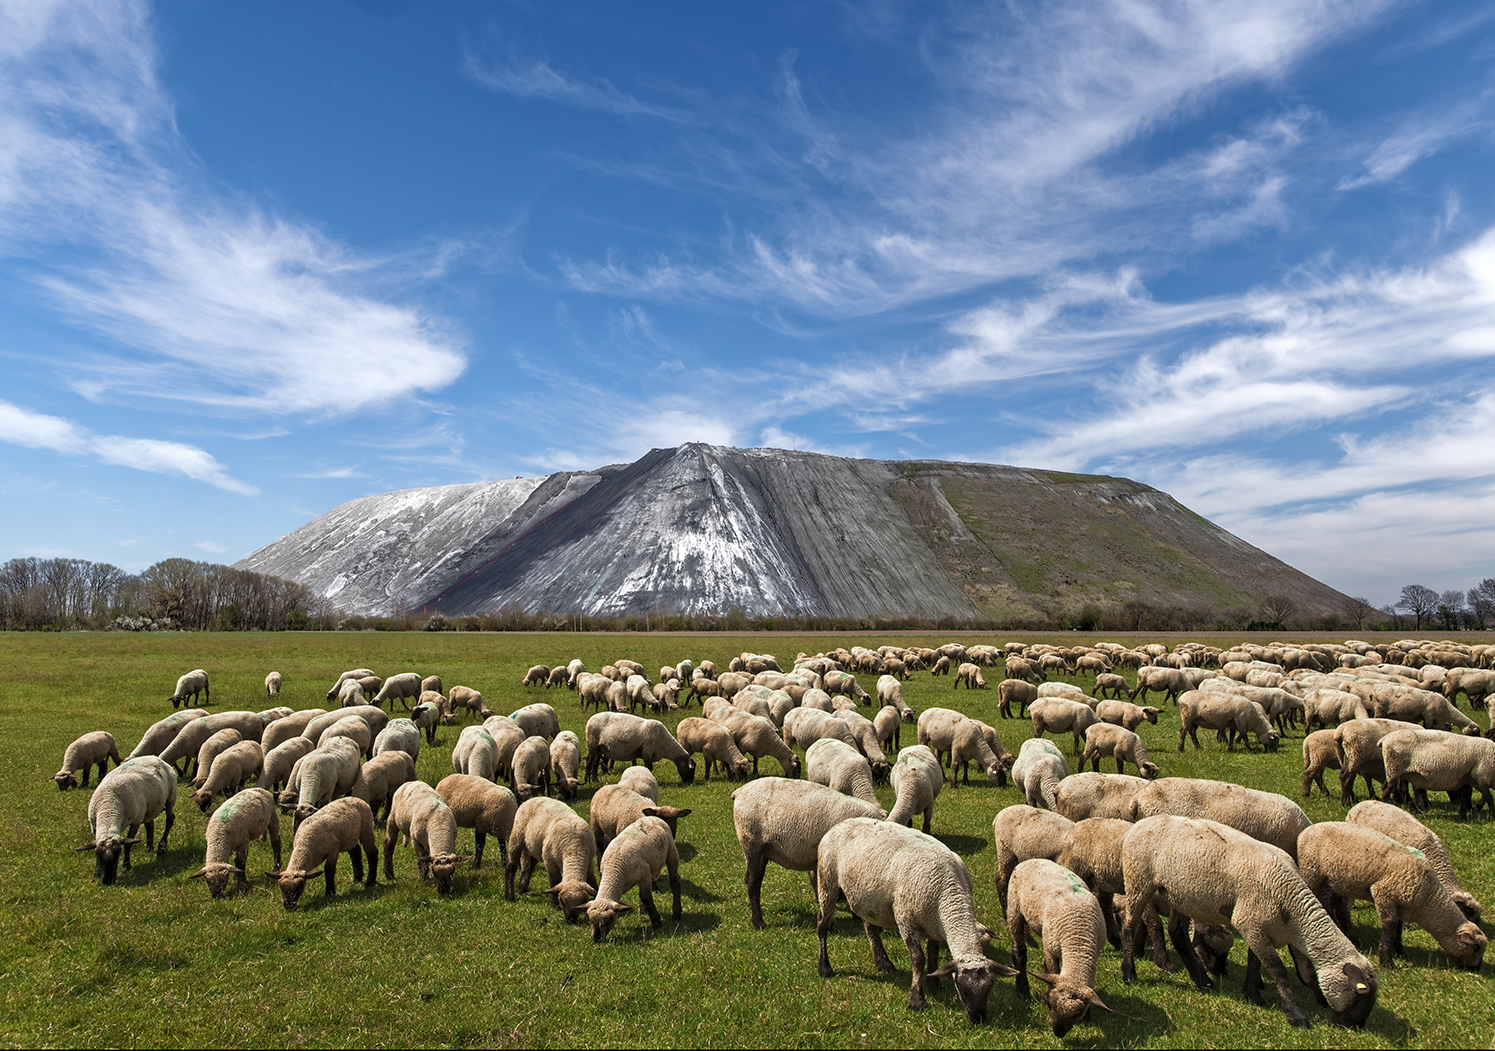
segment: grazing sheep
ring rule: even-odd
[[[1321,822],[1305,830],[1299,840],[1299,868],[1305,882],[1347,935],[1353,935],[1347,903],[1358,900],[1373,901],[1381,927],[1379,962],[1382,967],[1392,967],[1393,952],[1401,952],[1402,925],[1411,921],[1426,930],[1461,968],[1478,970],[1489,941],[1476,923],[1468,921],[1424,854],[1368,827],[1343,822]]]
[[[943,771],[938,758],[926,745],[913,745],[899,751],[890,775],[891,784],[896,795],[894,809],[888,813],[887,820],[895,824],[912,827],[913,815],[923,813],[923,831],[930,832],[934,805],[944,783]]]
[[[496,779],[499,760],[498,745],[492,736],[481,726],[470,726],[463,729],[453,750],[451,760],[455,772],[479,776],[491,781]]]
[[[995,975],[1011,976],[1016,972],[985,957],[973,903],[971,875],[962,859],[940,841],[910,828],[872,818],[853,817],[834,826],[821,838],[817,866],[819,975],[831,978],[827,940],[834,923],[837,901],[843,894],[850,911],[863,921],[877,970],[892,970],[880,937],[882,929],[896,929],[902,936],[910,956],[912,976],[908,1005],[911,1010],[925,1009],[924,980],[952,977],[969,1022],[982,1022]],[[948,947],[951,963],[938,968],[940,943]]]
[[[963,683],[968,689],[986,689],[986,683],[982,672],[979,666],[969,663],[961,663],[952,684],[952,689],[958,689]]]
[[[580,742],[574,732],[568,730],[560,732],[549,746],[550,762],[550,778],[560,796],[567,800],[574,799],[577,793],[581,760]]]
[[[302,823],[327,802],[348,792],[356,780],[360,765],[361,754],[352,740],[337,736],[296,762],[287,780],[287,787],[280,797],[281,806],[293,811],[293,829],[299,829]]]
[[[401,835],[413,846],[421,880],[435,882],[439,894],[451,894],[458,857],[455,848],[457,821],[455,815],[436,789],[422,781],[412,780],[401,785],[394,793],[387,821],[383,849],[385,879],[394,881],[393,860],[394,849]]]
[[[246,872],[249,846],[252,842],[268,838],[273,851],[274,865],[271,875],[278,875],[280,871],[282,850],[278,809],[270,792],[261,788],[249,788],[231,797],[209,818],[205,832],[206,852],[204,866],[188,879],[203,878],[213,898],[220,898],[227,888],[230,878],[236,876],[240,885],[247,884]]]
[[[447,696],[449,708],[453,714],[459,709],[471,712],[481,721],[486,719],[494,713],[487,707],[480,692],[465,686],[453,686]]]
[[[1254,734],[1266,751],[1275,751],[1280,735],[1270,724],[1263,709],[1255,702],[1239,694],[1192,690],[1183,694],[1178,701],[1181,717],[1178,751],[1183,752],[1186,738],[1192,739],[1197,752],[1200,747],[1197,732],[1200,727],[1217,730],[1230,730],[1228,748],[1232,748],[1237,733],[1244,742],[1248,733]]]
[[[1304,768],[1302,780],[1302,793],[1305,799],[1310,796],[1312,785],[1316,783],[1325,797],[1329,794],[1323,780],[1323,772],[1327,769],[1340,770],[1341,764],[1338,728],[1317,730],[1307,734],[1302,741]]]
[[[1011,707],[1013,703],[1019,704],[1020,716],[1026,716],[1028,707],[1038,698],[1037,688],[1033,683],[1017,678],[1007,678],[998,683],[999,711],[1002,718],[1013,718]]]
[[[415,761],[407,752],[397,749],[392,749],[378,755],[360,767],[348,794],[369,803],[377,821],[382,810],[387,821],[393,803],[395,792],[403,785],[416,779]]]
[[[324,729],[318,738],[319,747],[330,740],[340,737],[347,738],[357,745],[361,754],[367,756],[372,754],[374,735],[366,720],[359,716],[354,715],[343,718]]]
[[[440,709],[438,705],[428,702],[424,702],[412,707],[410,716],[411,720],[419,728],[424,730],[427,744],[435,744],[436,730],[440,720]]]
[[[1002,808],[993,820],[993,836],[997,857],[995,883],[1004,914],[1007,908],[1009,882],[1013,872],[1019,864],[1030,859],[1056,860],[1063,854],[1066,836],[1073,822],[1053,812],[1022,804],[1014,804]]]
[[[1475,897],[1463,889],[1454,870],[1445,845],[1439,836],[1415,818],[1396,806],[1376,800],[1368,800],[1350,808],[1344,821],[1373,829],[1423,853],[1458,906],[1470,920],[1479,921],[1483,908]]]
[[[658,802],[660,786],[652,771],[645,767],[639,766],[626,768],[620,776],[617,784],[621,787],[637,793],[656,803]]]
[[[637,886],[642,905],[650,917],[651,926],[658,928],[663,922],[653,902],[653,885],[663,871],[667,870],[673,897],[672,917],[677,920],[682,916],[678,852],[669,825],[658,816],[643,816],[620,831],[601,858],[601,875],[595,898],[586,904],[586,912],[591,925],[594,943],[600,943],[606,938],[620,916],[632,908],[619,900],[629,890]]]
[[[752,760],[753,774],[757,773],[758,759],[765,756],[773,758],[779,763],[784,774],[790,777],[799,777],[802,763],[797,755],[786,745],[769,719],[742,712],[733,712],[727,715],[723,724],[732,735],[735,744],[741,752]]]
[[[691,755],[682,748],[663,723],[621,712],[603,712],[589,717],[585,729],[587,748],[585,781],[595,782],[602,762],[642,760],[649,767],[662,758],[674,762],[682,783],[689,784],[694,780],[696,764]]]
[[[239,741],[226,749],[215,758],[209,774],[199,789],[190,796],[205,814],[213,799],[220,794],[234,794],[244,787],[248,780],[262,769],[265,755],[260,745],[253,741]]]
[[[1292,949],[1304,982],[1315,981],[1337,1025],[1361,1028],[1377,1000],[1378,980],[1374,966],[1356,951],[1308,889],[1289,857],[1282,851],[1218,822],[1167,815],[1141,819],[1124,839],[1122,861],[1128,900],[1128,928],[1123,940],[1122,980],[1135,981],[1134,946],[1146,907],[1164,903],[1170,910],[1169,934],[1198,988],[1208,990],[1214,985],[1187,939],[1187,922],[1227,923],[1242,935],[1249,950],[1245,990],[1247,1001],[1260,1005],[1260,969],[1264,964],[1275,982],[1284,1013],[1295,1027],[1310,1024],[1297,1003],[1277,951],[1284,945]]]
[[[273,721],[266,726],[260,742],[268,754],[284,742],[303,735],[309,723],[314,719],[327,713],[324,709],[310,709],[305,711],[297,712]]]
[[[942,761],[948,757],[952,775],[952,785],[958,785],[962,772],[969,785],[969,764],[973,759],[981,766],[989,779],[1000,786],[1005,785],[1006,767],[999,756],[988,744],[981,724],[954,710],[936,707],[927,709],[919,716],[917,725],[918,743],[929,746]]]
[[[510,716],[494,715],[485,720],[482,727],[493,739],[497,746],[497,774],[509,779],[512,787],[513,774],[512,763],[514,753],[520,744],[530,736]]]
[[[873,771],[874,780],[881,784],[886,782],[892,766],[882,749],[880,736],[875,723],[864,716],[857,710],[843,709],[832,713],[834,717],[845,723],[850,730],[860,752],[866,757]],[[892,712],[896,716],[896,708]]]
[[[243,739],[259,742],[263,734],[264,726],[256,713],[245,711],[227,711],[186,723],[172,741],[160,754],[160,758],[172,764],[185,759],[182,775],[191,772],[202,745],[210,737],[222,729],[236,729]]]
[[[545,681],[545,686],[547,690],[553,687],[558,687],[567,685],[569,678],[568,668],[563,665],[558,665],[551,669]]]
[[[143,735],[126,760],[146,756],[157,756],[173,742],[186,723],[208,717],[208,712],[198,709],[175,712],[153,724]]]
[[[1102,722],[1119,725],[1128,730],[1134,731],[1144,722],[1156,724],[1162,709],[1149,706],[1141,706],[1118,700],[1106,700],[1099,703],[1094,710]]]
[[[750,762],[737,747],[730,732],[726,727],[707,719],[689,716],[677,725],[677,738],[682,748],[693,755],[697,753],[701,754],[704,764],[703,771],[704,779],[709,780],[713,767],[719,766],[729,779],[744,779],[750,770]]]
[[[1149,783],[1146,779],[1130,775],[1092,772],[1082,772],[1063,779],[1055,791],[1055,811],[1075,822],[1091,818],[1132,820],[1132,803],[1136,793]]]
[[[1406,729],[1389,734],[1380,741],[1387,778],[1382,800],[1389,800],[1394,789],[1411,788],[1414,809],[1426,810],[1428,791],[1443,791],[1459,803],[1459,819],[1468,818],[1473,792],[1477,788],[1481,794],[1480,806],[1495,809],[1495,740],[1460,735],[1437,730]]]
[[[545,685],[550,671],[549,667],[543,664],[530,667],[521,681],[521,686]]]
[[[177,791],[177,774],[171,764],[155,756],[143,756],[125,760],[100,779],[89,801],[87,813],[92,835],[91,841],[76,850],[94,851],[96,859],[95,875],[106,885],[113,885],[122,853],[126,872],[131,869],[131,848],[141,825],[145,825],[147,850],[154,847],[160,855],[167,850],[167,839],[175,821],[174,810]],[[159,845],[154,844],[155,819],[164,811],[166,818]]]
[[[343,682],[350,679],[358,679],[375,675],[372,669],[363,668],[344,671],[338,679],[327,692],[325,699],[331,702],[340,692]]]
[[[1033,738],[1024,742],[1011,771],[1014,783],[1023,793],[1028,805],[1037,807],[1040,803],[1054,811],[1057,805],[1055,794],[1059,785],[1069,774],[1067,763],[1062,753],[1053,743],[1041,738]]]
[[[412,720],[407,718],[392,719],[378,735],[373,743],[372,752],[374,757],[389,751],[397,750],[407,753],[412,760],[418,760],[421,744],[421,730]]]
[[[395,699],[401,699],[402,705],[407,698],[419,698],[422,693],[422,677],[416,672],[404,672],[386,678],[371,703],[381,708],[388,701],[391,713]],[[411,707],[407,704],[403,705],[407,708]]]
[[[903,720],[899,709],[893,705],[885,705],[877,712],[872,721],[877,732],[880,747],[889,750],[901,747],[901,727]]]
[[[905,700],[902,683],[896,678],[890,675],[883,675],[878,680],[876,686],[877,700],[880,705],[890,705],[897,709],[902,719],[911,722],[916,716]],[[871,701],[857,684],[856,692],[849,693],[858,700]],[[827,676],[827,690],[831,689],[832,678]],[[836,679],[837,684],[844,687],[844,679]],[[836,692],[849,692],[843,688]],[[852,685],[856,685],[855,679],[851,678]],[[846,673],[836,673],[842,675]]]
[[[1111,818],[1089,818],[1072,823],[1064,832],[1062,848],[1055,861],[1077,875],[1096,896],[1106,922],[1108,935],[1115,946],[1120,949],[1125,905],[1125,886],[1122,862],[1122,847],[1125,836],[1132,828],[1131,821]],[[1152,945],[1154,963],[1162,970],[1169,972],[1176,970],[1168,956],[1161,923],[1155,908],[1149,908],[1143,922]],[[1227,938],[1223,953],[1227,955],[1233,940],[1233,936]],[[1201,937],[1199,941],[1208,948],[1213,940]],[[1220,967],[1222,961],[1212,960],[1213,966]],[[1215,973],[1224,974],[1223,967]]]
[[[1028,996],[1027,955],[1028,940],[1034,933],[1042,939],[1044,972],[1033,975],[1050,986],[1045,997],[1053,1034],[1063,1038],[1075,1024],[1088,1019],[1091,1007],[1110,1011],[1093,988],[1098,953],[1107,940],[1106,923],[1097,899],[1074,873],[1047,859],[1036,858],[1021,862],[1012,874],[1005,911],[1013,946],[1012,957],[1017,974],[1016,988],[1019,995]]]
[[[632,824],[644,817],[657,817],[664,820],[672,837],[678,834],[677,821],[690,814],[690,809],[662,805],[649,796],[620,784],[604,786],[596,791],[589,805],[589,822],[596,844],[599,857],[604,857],[607,846]]]
[[[291,856],[278,879],[285,909],[293,910],[310,879],[325,871],[325,895],[335,896],[335,876],[339,855],[348,852],[356,881],[362,880],[368,888],[377,883],[377,851],[372,810],[362,799],[339,798],[308,817],[295,831]]]
[[[1145,701],[1149,691],[1166,693],[1168,700],[1176,703],[1181,695],[1192,688],[1192,683],[1182,669],[1167,668],[1154,666],[1145,666],[1138,669],[1136,685],[1129,691],[1128,700],[1136,701],[1139,695]]]
[[[436,790],[451,811],[459,828],[473,828],[475,833],[474,868],[480,868],[487,836],[492,835],[498,841],[501,857],[512,830],[518,803],[510,790],[479,777],[462,774],[450,774],[437,784]]]
[[[537,863],[544,863],[550,883],[548,893],[554,905],[562,909],[568,924],[583,913],[594,894],[592,872],[596,856],[595,840],[590,825],[563,802],[538,795],[520,805],[516,812],[507,845],[505,872],[505,898],[510,901],[515,900],[515,873],[519,872],[518,893],[526,893]]]
[[[1311,823],[1300,807],[1285,796],[1251,789],[1232,783],[1201,779],[1170,777],[1151,782],[1133,797],[1131,818],[1136,822],[1148,817],[1165,815],[1206,819],[1227,825],[1251,837],[1273,845],[1295,858],[1298,836]]]
[[[80,736],[66,747],[60,770],[52,777],[61,792],[79,786],[78,771],[82,772],[82,787],[88,787],[90,775],[94,766],[98,766],[98,777],[101,782],[107,772],[109,760],[113,760],[117,767],[121,762],[113,736],[106,731],[95,731]]]
[[[1121,726],[1103,722],[1091,726],[1085,733],[1086,746],[1079,763],[1082,770],[1087,762],[1092,763],[1094,771],[1099,771],[1100,760],[1105,757],[1114,757],[1118,774],[1123,773],[1125,762],[1131,762],[1137,766],[1141,775],[1148,780],[1155,779],[1160,773],[1159,767],[1149,759],[1147,750],[1139,735]]]
[[[549,794],[551,760],[549,743],[542,736],[531,736],[519,743],[514,752],[510,764],[511,783],[516,796],[521,803],[532,796]]]
[[[1087,730],[1099,721],[1095,711],[1086,704],[1061,697],[1040,697],[1030,705],[1029,710],[1035,738],[1042,738],[1047,731],[1061,734],[1067,731],[1071,733],[1074,741],[1074,754],[1079,755],[1083,749],[1084,736]]]
[[[206,706],[211,703],[208,675],[204,669],[196,669],[179,677],[173,694],[167,698],[173,707],[195,705],[200,692],[203,696],[203,705]]]
[[[287,780],[295,764],[304,756],[314,750],[315,744],[307,738],[298,735],[284,741],[267,751],[257,779],[257,785],[273,792],[279,791]]]
[[[439,693],[443,693],[443,682],[441,676],[437,675],[425,676],[421,681],[421,693],[429,691]]]
[[[1094,694],[1097,698],[1105,697],[1118,700],[1123,694],[1130,695],[1130,689],[1124,676],[1112,673],[1105,673],[1096,675],[1096,682]]]
[[[1369,711],[1362,700],[1354,694],[1339,690],[1326,688],[1317,688],[1309,691],[1304,697],[1305,709],[1305,725],[1309,730],[1319,727],[1333,727],[1349,720],[1370,718]]]
[[[363,719],[368,725],[371,735],[377,735],[388,723],[390,716],[377,706],[363,705],[331,710],[310,720],[303,731],[303,735],[315,741],[320,740],[322,734],[327,728],[343,719],[356,716]]]
[[[830,695],[819,689],[809,689],[802,695],[799,706],[807,710],[818,710],[822,712],[830,713],[836,711],[836,706]],[[784,717],[787,718],[787,711]],[[772,710],[770,706],[770,714]]]
[[[273,699],[279,697],[283,682],[283,679],[280,673],[276,671],[272,671],[266,675],[264,682],[266,689],[268,698]]]
[[[1343,723],[1331,730],[1340,769],[1341,802],[1345,807],[1354,804],[1354,782],[1357,777],[1364,778],[1367,796],[1375,798],[1374,782],[1386,783],[1386,771],[1380,743],[1388,734],[1415,727],[1399,720],[1364,718]]]
[[[512,713],[509,717],[525,732],[526,736],[540,736],[550,742],[560,731],[558,716],[552,706],[542,702],[524,706]]]
[[[878,806],[873,774],[869,763],[855,748],[838,739],[826,737],[815,741],[806,752],[804,772],[806,779],[824,785]]]
[[[856,740],[847,724],[830,713],[806,708],[798,708],[789,712],[785,718],[782,733],[786,746],[806,749],[821,739],[835,739],[855,750]]]
[[[1061,697],[1082,703],[1094,710],[1098,703],[1098,699],[1089,696],[1079,687],[1069,683],[1061,682],[1045,682],[1037,687],[1038,697]]]

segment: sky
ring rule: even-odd
[[[1466,588],[1495,570],[1495,4],[1349,0],[756,3],[280,2],[0,0],[0,498],[0,557],[67,555],[139,569],[168,556],[232,562],[348,499],[391,490],[597,467],[689,441],[802,449],[855,457],[969,460],[1130,477],[1147,483],[1335,588],[1386,604],[1408,583]]]

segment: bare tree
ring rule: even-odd
[[[1430,619],[1436,610],[1439,599],[1438,593],[1432,589],[1423,585],[1411,584],[1403,587],[1396,607],[1414,615],[1416,629],[1420,629],[1424,621]]]
[[[1446,590],[1440,594],[1436,611],[1438,618],[1443,621],[1445,629],[1450,631],[1457,630],[1459,626],[1466,608],[1464,591],[1458,589]]]
[[[1467,601],[1481,627],[1488,625],[1495,621],[1495,578],[1486,578],[1467,592]]]
[[[1346,597],[1341,604],[1341,613],[1349,620],[1354,622],[1357,630],[1362,628],[1365,621],[1376,609],[1366,597]]]
[[[1298,604],[1292,597],[1285,594],[1278,593],[1265,597],[1261,603],[1262,619],[1277,629],[1283,628],[1288,620],[1297,614],[1299,610]]]

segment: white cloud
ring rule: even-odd
[[[106,463],[154,473],[178,474],[236,493],[255,496],[259,489],[231,477],[220,463],[204,450],[189,444],[168,441],[96,434],[64,418],[33,412],[0,400],[0,441],[32,448],[45,449],[63,454],[88,456]]]
[[[479,56],[469,47],[464,50],[462,69],[473,81],[488,89],[526,99],[535,99],[626,116],[647,116],[676,120],[686,119],[684,110],[644,102],[621,91],[604,78],[594,78],[588,82],[579,81],[556,69],[545,59],[521,60],[511,55],[506,60]]]
[[[221,554],[229,549],[225,545],[212,541],[198,541],[193,546],[212,554]]]
[[[1453,112],[1421,113],[1379,144],[1366,159],[1363,172],[1356,177],[1345,176],[1336,187],[1343,192],[1392,180],[1417,162],[1438,152],[1452,142],[1482,132],[1488,134],[1492,123],[1477,118],[1480,107],[1468,103],[1454,107]]]

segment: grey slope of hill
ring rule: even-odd
[[[1214,609],[1251,607],[1267,594],[1289,594],[1308,612],[1334,609],[1343,596],[1191,512],[1164,493],[1125,479],[963,463],[854,460],[811,453],[688,445],[592,472],[392,493],[351,501],[248,557],[239,565],[299,580],[350,612],[376,614],[423,608],[458,616],[503,607],[603,615],[658,610],[694,613],[740,608],[753,617],[790,613],[848,617],[1017,616],[1139,599],[1155,604]]]

